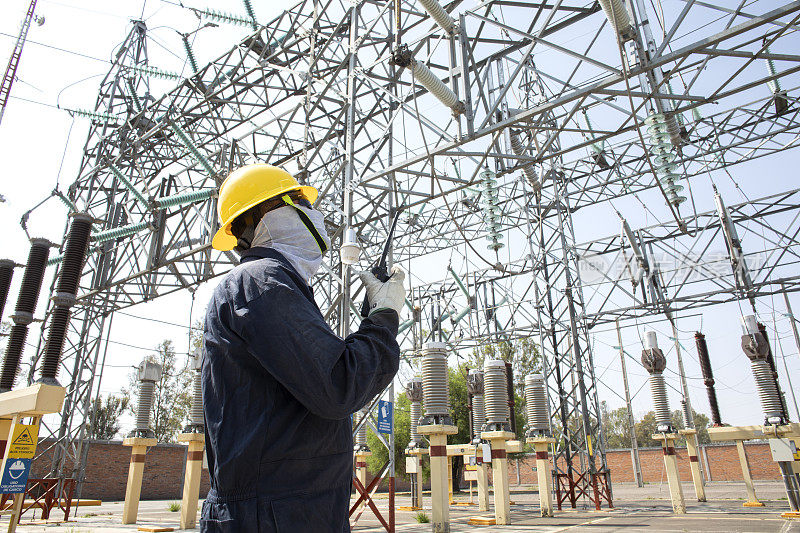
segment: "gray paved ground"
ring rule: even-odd
[[[714,483],[707,486],[708,503],[698,503],[688,497],[694,493],[690,484],[683,485],[687,499],[687,515],[678,517],[672,514],[666,485],[648,485],[641,489],[631,484],[615,483],[615,510],[594,511],[586,506],[559,511],[554,518],[544,519],[538,516],[538,495],[532,490],[517,491],[512,487],[512,524],[508,526],[475,526],[467,524],[470,517],[491,515],[491,513],[479,513],[475,507],[451,506],[452,531],[508,532],[513,531],[557,532],[565,531],[620,532],[644,531],[658,533],[701,531],[713,533],[756,532],[800,532],[800,520],[784,520],[779,513],[789,510],[781,483],[763,482],[756,485],[757,494],[767,505],[762,508],[742,508],[745,491],[742,483]],[[105,502],[99,507],[80,507],[76,520],[66,524],[22,524],[17,530],[23,532],[111,532],[136,531],[136,526],[120,526],[122,502]],[[140,504],[139,525],[178,527],[179,513],[168,511],[169,501],[147,501]],[[397,511],[397,531],[411,533],[432,531],[430,524],[418,523],[415,519],[416,512]],[[353,528],[353,532],[378,532],[383,530],[376,519],[367,511]],[[383,496],[377,499],[377,506],[385,513],[388,501]],[[408,495],[399,495],[397,506],[409,505]],[[456,500],[467,501],[469,495],[458,495]],[[425,497],[426,508],[430,504]],[[425,512],[430,517],[429,507]]]

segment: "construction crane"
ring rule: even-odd
[[[44,22],[44,17],[38,17],[34,15],[37,0],[32,0],[22,23],[21,28],[2,81],[0,88],[0,124],[2,120],[10,94],[11,88],[15,79],[22,52],[31,23],[34,19],[40,27]]]

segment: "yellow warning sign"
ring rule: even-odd
[[[31,425],[15,424],[9,451],[9,457],[18,458],[32,458],[35,453],[38,435],[38,425]]]

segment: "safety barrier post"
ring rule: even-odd
[[[685,429],[679,430],[679,434],[685,437],[690,464],[690,467],[695,491],[698,502],[707,502],[704,487],[704,483],[699,461],[699,449],[696,429]]]

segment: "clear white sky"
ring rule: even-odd
[[[19,223],[21,215],[49,195],[54,186],[64,188],[75,179],[88,124],[55,107],[92,109],[100,79],[109,67],[109,59],[130,28],[130,19],[146,18],[150,37],[150,64],[165,70],[182,71],[185,60],[176,30],[189,33],[200,24],[192,13],[165,1],[39,0],[37,13],[46,17],[44,26],[32,26],[10,102],[0,129],[0,160],[4,161],[0,192],[7,200],[0,205],[0,221],[5,229],[2,256],[24,263],[29,245]],[[680,319],[680,340],[687,350],[685,364],[689,376],[692,401],[698,411],[709,411],[693,345],[693,331],[702,327],[710,346],[724,422],[742,424],[760,422],[762,418],[747,360],[739,347],[738,307],[704,308],[701,315]],[[179,352],[185,353],[188,345],[188,325],[202,316],[213,282],[198,290],[193,308],[191,296],[184,292],[116,314],[101,393],[114,393],[127,384],[127,374],[159,341],[172,338]],[[756,198],[791,187],[790,169],[798,167],[798,153],[789,151],[785,157],[739,166],[733,172],[750,198]],[[781,298],[760,302],[763,320],[772,328],[772,308],[781,346],[773,344],[785,388],[789,394],[782,355],[797,385],[800,380],[800,362]],[[597,372],[607,386],[600,385],[600,398],[616,408],[622,402],[611,390],[621,392],[615,332],[597,332],[593,337]],[[248,28],[224,26],[200,31],[194,48],[201,64],[221,54],[248,33]],[[0,8],[0,61],[4,69],[29,0],[5,0]],[[30,216],[30,234],[60,240],[67,212],[54,198]],[[578,242],[619,232],[616,220],[600,221],[575,217]],[[209,7],[244,14],[244,9],[239,1],[199,0],[184,3],[199,8]],[[641,349],[638,331],[630,327],[623,332],[625,349],[638,359]],[[698,211],[713,209],[713,199],[706,181],[695,191]],[[275,15],[282,2],[253,2],[262,23]],[[731,204],[745,201],[727,178],[715,175]],[[645,370],[629,361],[632,391],[638,391],[645,382]],[[634,409],[638,415],[652,408],[647,387],[634,398]],[[6,315],[12,310],[22,272],[18,270],[6,308]],[[656,324],[663,349],[669,346],[667,323]],[[654,223],[643,215],[629,221],[634,228]],[[169,81],[153,83],[155,93],[169,89]],[[678,394],[670,390],[672,408],[678,408]],[[42,293],[46,297],[52,272],[48,271]],[[34,326],[28,340],[35,344],[39,333]],[[792,303],[800,314],[800,297],[792,295]],[[670,368],[676,369],[673,352],[669,352]],[[46,304],[42,298],[38,309],[40,317]],[[24,358],[31,356],[34,350],[29,346]],[[770,176],[769,180],[757,181],[758,176]],[[678,389],[675,378],[668,381]]]

